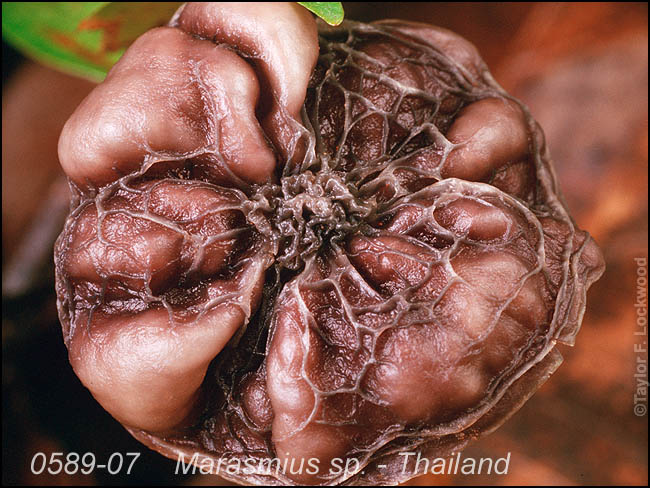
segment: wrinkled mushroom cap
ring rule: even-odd
[[[496,427],[514,412],[560,364],[556,341],[572,344],[581,322],[587,289],[603,272],[603,259],[593,240],[572,221],[560,197],[541,129],[519,102],[506,94],[493,80],[472,44],[446,30],[421,24],[395,21],[318,28],[310,14],[296,4],[188,4],[180,8],[169,25],[143,34],[70,118],[61,135],[58,153],[75,194],[71,212],[55,250],[59,313],[72,367],[97,400],[139,440],[170,457],[199,453],[198,461],[254,459],[256,469],[218,472],[233,481],[272,484],[355,484],[403,482],[415,473],[403,470],[399,451],[418,449],[426,456],[444,456]],[[271,460],[292,464],[317,460],[318,470],[264,470]],[[329,469],[335,458],[356,458],[362,472],[336,473]]]

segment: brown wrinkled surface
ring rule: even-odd
[[[207,458],[305,460],[319,458],[319,473],[219,472],[232,480],[272,484],[355,484],[396,482],[408,479],[398,452],[419,450],[426,456],[444,456],[494,428],[514,412],[561,363],[556,341],[572,344],[584,313],[586,289],[603,271],[602,255],[588,234],[576,228],[561,202],[541,130],[524,107],[498,88],[472,45],[444,29],[399,21],[320,27],[318,41],[312,16],[296,4],[259,5],[186,4],[167,27],[153,30],[141,37],[68,121],[60,140],[60,158],[75,191],[73,209],[55,250],[60,317],[73,368],[98,401],[139,439],[168,456],[198,452]],[[328,473],[333,458],[358,458],[364,471],[346,476]]]

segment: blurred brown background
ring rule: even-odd
[[[648,256],[648,12],[646,3],[406,3],[344,3],[346,18],[365,21],[392,17],[431,23],[451,29],[475,43],[499,84],[526,104],[545,130],[565,199],[577,223],[592,234],[603,250],[608,265],[604,277],[589,291],[587,312],[575,348],[561,348],[566,363],[513,418],[497,431],[473,444],[463,455],[501,457],[511,452],[510,471],[505,476],[426,476],[411,480],[410,485],[448,484],[529,485],[646,485],[648,481],[648,417],[633,415],[636,359],[647,360],[647,353],[635,353],[633,348],[648,336],[635,336],[636,258]],[[3,44],[2,158],[3,342],[3,484],[218,484],[214,477],[173,476],[175,463],[143,448],[103,411],[78,381],[69,367],[56,316],[52,276],[52,245],[67,211],[66,188],[56,156],[56,145],[61,126],[92,86],[24,60]],[[32,458],[36,452],[94,452],[100,462],[114,452],[142,451],[131,476],[110,476],[105,470],[89,475],[33,476],[28,468]]]

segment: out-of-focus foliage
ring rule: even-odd
[[[5,39],[28,56],[57,70],[98,82],[104,79],[108,71],[133,41],[143,33],[153,27],[165,24],[183,2],[2,2],[2,34]],[[331,24],[339,24],[343,19],[343,9],[340,2],[297,2]]]
[[[155,26],[164,24],[182,2],[133,2],[129,3],[109,2],[2,2],[2,32],[5,39],[27,55],[46,65],[67,73],[100,82],[111,67],[120,57],[128,46],[142,33]]]

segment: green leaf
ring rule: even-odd
[[[2,2],[2,37],[29,57],[58,70],[98,82],[103,80],[109,70],[134,40],[149,29],[166,24],[176,10],[184,2]],[[297,2],[333,26],[343,21],[343,8],[340,2]]]
[[[165,24],[183,2],[2,2],[2,34],[5,39],[28,56],[58,70],[95,81],[101,81],[109,70],[133,41],[148,29]]]
[[[344,20],[344,11],[341,2],[296,2],[298,3],[312,12],[329,24],[332,25],[338,25]]]

